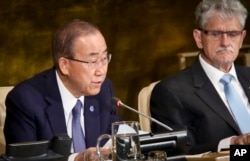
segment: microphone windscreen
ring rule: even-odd
[[[111,102],[115,104],[115,105],[119,107],[120,105],[119,101],[120,102],[121,102],[119,98],[115,97],[112,97]]]

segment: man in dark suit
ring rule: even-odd
[[[111,123],[119,120],[116,112],[116,108],[111,104],[111,99],[113,94],[113,90],[111,82],[106,76],[111,56],[108,52],[105,40],[98,28],[92,24],[81,20],[73,20],[60,29],[55,36],[52,46],[53,54],[54,67],[16,85],[14,89],[8,94],[6,99],[7,115],[5,123],[4,132],[6,140],[6,144],[13,143],[30,141],[49,140],[54,136],[61,134],[68,134],[74,141],[73,132],[73,109],[77,102],[80,101],[80,111],[81,115],[78,121],[80,122],[79,127],[81,128],[80,133],[83,133],[85,143],[83,141],[81,145],[85,144],[87,150],[83,147],[81,151],[76,151],[75,145],[72,145],[72,154],[68,160],[83,160],[83,153],[95,150],[96,142],[99,135],[107,133],[111,134]]]
[[[249,113],[250,109],[249,101],[250,97],[250,68],[235,66],[234,62],[238,55],[246,34],[244,28],[247,15],[247,9],[237,0],[203,0],[198,6],[196,10],[197,29],[194,29],[193,34],[196,44],[201,51],[194,64],[175,75],[162,81],[156,85],[152,92],[151,99],[151,113],[153,117],[173,128],[175,130],[187,129],[187,135],[188,153],[199,153],[209,151],[216,151],[225,148],[229,148],[230,144],[247,144],[247,132],[243,132],[240,128],[240,124],[236,121],[235,116],[231,110],[230,100],[226,98],[223,85],[220,81],[223,76],[229,74],[233,77],[231,81],[240,95],[248,118],[250,117]],[[166,130],[152,123],[152,132],[162,132]],[[245,125],[249,125],[250,122],[245,122]]]

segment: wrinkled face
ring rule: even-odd
[[[238,56],[239,50],[241,48],[246,32],[241,26],[237,18],[236,17],[232,17],[227,19],[223,19],[216,15],[212,17],[211,17],[207,25],[201,30],[195,29],[193,33],[198,48],[202,49],[203,51],[202,57],[206,60],[205,61],[222,71],[227,71],[231,69],[232,64]]]
[[[105,79],[108,67],[108,56],[106,43],[104,37],[98,32],[82,37],[78,37],[75,41],[73,49],[74,57],[70,58],[61,57],[59,61],[60,69],[64,75],[62,80],[67,89],[76,97],[94,95],[98,94],[100,90],[101,86]]]

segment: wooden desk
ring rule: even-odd
[[[222,151],[224,152],[214,153],[206,153],[194,155],[186,155],[185,157],[187,161],[229,161],[230,156],[229,151]]]

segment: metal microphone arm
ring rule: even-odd
[[[119,100],[118,100],[117,104],[118,106],[121,105],[134,112],[138,113],[138,114],[143,116],[147,118],[153,122],[158,123],[156,124],[160,125],[165,128],[171,131],[172,131],[174,130],[170,127],[157,120],[153,118],[138,111],[126,105]]]

